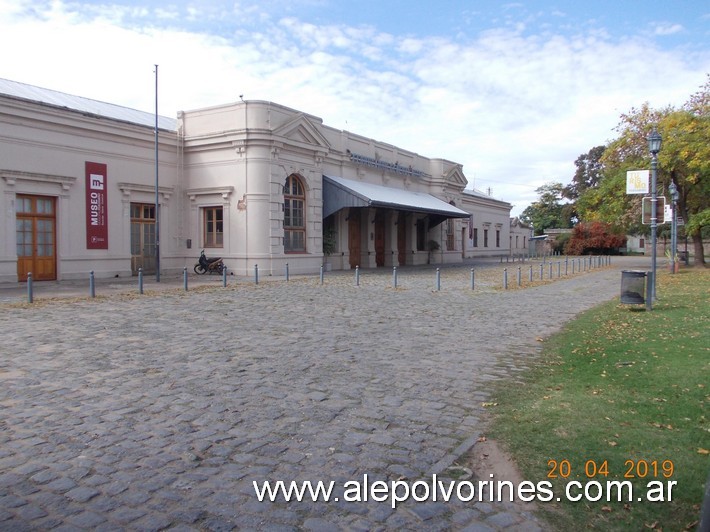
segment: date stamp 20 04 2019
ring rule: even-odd
[[[552,479],[583,478],[592,479],[604,477],[621,477],[625,479],[671,478],[675,470],[673,461],[669,459],[663,460],[647,460],[643,459],[635,460],[629,459],[624,462],[623,470],[616,473],[610,470],[608,460],[585,460],[583,467],[575,468],[568,459],[558,460],[550,459],[547,463],[548,469],[547,478]]]

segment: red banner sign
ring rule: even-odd
[[[85,162],[86,186],[86,205],[87,249],[108,249],[108,215],[107,192],[107,165],[101,163]]]

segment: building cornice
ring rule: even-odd
[[[72,176],[65,176],[28,172],[12,170],[0,169],[0,175],[6,182],[8,186],[14,186],[19,181],[53,184],[60,186],[63,191],[68,191],[73,184],[75,183],[77,178]]]

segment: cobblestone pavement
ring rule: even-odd
[[[611,265],[525,289],[503,291],[484,282],[471,292],[468,267],[442,268],[440,292],[436,290],[433,268],[401,270],[395,290],[391,272],[364,272],[357,288],[351,272],[328,275],[323,286],[316,277],[256,284],[245,281],[186,291],[175,289],[142,296],[117,293],[96,299],[72,298],[29,305],[7,295],[0,306],[0,530],[246,530],[369,530],[373,529],[462,530],[545,529],[526,508],[508,503],[408,501],[393,509],[390,502],[346,502],[347,481],[430,481],[434,473],[445,479],[448,466],[475,443],[490,381],[515,378],[533,364],[540,345],[534,338],[550,334],[578,312],[619,295],[620,269],[638,266],[638,259],[615,258]],[[258,502],[252,483],[267,480],[335,481],[334,502]]]

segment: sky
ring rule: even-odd
[[[517,215],[537,198],[536,188],[548,182],[570,183],[575,172],[574,160],[594,147],[614,139],[621,115],[647,103],[653,108],[680,107],[705,83],[710,70],[710,4],[704,1],[602,0],[500,2],[489,0],[407,0],[264,0],[260,2],[213,0],[105,0],[101,2],[50,0],[0,0],[0,77],[151,112],[155,111],[155,64],[158,68],[159,114],[174,117],[181,111],[251,99],[272,101],[322,118],[326,126],[346,130],[432,158],[442,158],[461,164],[471,187],[513,204],[512,215]]]

